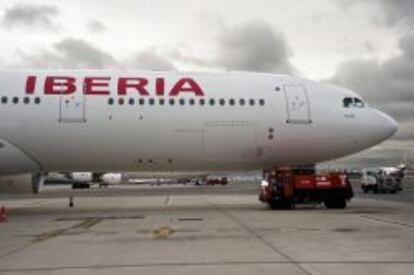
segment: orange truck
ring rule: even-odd
[[[331,173],[317,174],[313,171],[303,171],[292,169],[287,167],[279,168],[265,172],[261,185],[260,190],[259,200],[268,204],[270,209],[283,208],[293,208],[295,204],[302,203],[324,203],[327,208],[332,209],[342,209],[346,208],[347,203],[353,196],[353,192],[352,187],[346,174],[342,173]]]

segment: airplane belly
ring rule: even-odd
[[[33,158],[25,152],[13,144],[3,139],[0,139],[0,175],[6,175],[22,173],[27,173],[40,171],[41,167],[37,160]]]
[[[244,162],[250,162],[254,160],[256,152],[256,128],[254,123],[250,122],[209,122],[205,124],[203,139],[203,153],[206,163],[213,162],[227,162],[231,163]]]

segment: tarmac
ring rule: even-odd
[[[345,210],[327,210],[321,205],[302,205],[293,210],[270,210],[258,200],[256,184],[237,183],[226,186],[112,186],[107,189],[71,190],[65,186],[48,186],[41,195],[19,194],[0,194],[0,204],[6,206],[8,222],[0,224],[0,274],[163,274],[239,274],[330,274],[413,274],[414,266],[414,179],[404,183],[404,191],[395,195],[365,195],[355,186],[356,196]],[[69,207],[69,194],[74,196],[74,208]]]

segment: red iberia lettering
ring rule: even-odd
[[[163,78],[156,78],[155,87],[155,91],[157,96],[163,96],[165,92],[165,79]]]
[[[204,94],[202,90],[198,84],[191,78],[182,78],[174,85],[170,93],[170,96],[174,96],[178,95],[182,92],[189,92],[193,93],[197,96],[204,96]]]
[[[45,94],[70,94],[75,92],[76,88],[75,84],[76,80],[74,77],[63,77],[53,76],[50,76],[46,77],[44,89]]]
[[[110,77],[85,77],[84,84],[84,94],[87,95],[110,95],[109,86]]]
[[[149,94],[146,88],[147,84],[148,84],[148,80],[144,78],[128,78],[120,77],[118,81],[118,95],[126,95],[128,91],[133,90],[137,92],[142,96],[148,96]]]
[[[140,96],[147,96],[151,95],[162,96],[178,96],[182,93],[190,93],[196,96],[204,96],[204,92],[199,84],[192,78],[182,78],[169,83],[167,79],[163,77],[150,78],[142,77],[120,77],[114,79],[110,77],[86,76],[83,78],[80,77],[76,78],[72,76],[46,76],[43,85],[44,94],[48,95],[71,94],[77,91],[82,92],[86,95],[111,95],[110,87],[112,83],[116,84],[117,92],[118,96],[124,96],[130,93],[134,93]],[[38,85],[38,77],[31,75],[27,77],[25,85],[25,93],[29,95],[34,94]]]
[[[26,94],[31,95],[32,93],[33,95],[35,90],[36,84],[36,77],[32,75],[30,76],[28,76],[26,82]]]

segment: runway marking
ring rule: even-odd
[[[400,221],[392,220],[379,217],[372,216],[368,215],[359,215],[360,217],[371,220],[378,221],[384,223],[390,224],[397,225],[410,228],[414,228],[414,224],[408,223],[407,223]]]
[[[103,220],[131,219],[143,219],[143,216],[135,215],[128,216],[106,216],[98,217],[100,216],[94,217],[78,217],[58,218],[54,221],[80,221],[80,222],[72,226],[65,228],[51,230],[40,234],[36,235],[32,241],[32,243],[36,243],[45,241],[54,238],[64,235],[69,235],[71,234],[70,230],[83,229],[90,229],[99,223]]]
[[[141,215],[114,215],[110,216],[96,216],[76,217],[67,217],[57,218],[53,220],[56,221],[80,221],[92,219],[96,219],[97,218],[103,220],[116,220],[123,219],[127,220],[144,219],[145,217]]]
[[[57,229],[49,231],[36,235],[34,239],[33,238],[32,243],[37,243],[45,241],[65,234],[69,229],[70,228],[65,228],[61,229]]]
[[[97,218],[92,218],[86,219],[80,223],[72,227],[71,229],[76,229],[80,228],[85,229],[89,229],[103,220],[102,218],[96,217]]]
[[[166,198],[164,202],[165,205],[170,205],[170,204],[172,200],[173,199],[169,196],[167,197]]]
[[[209,202],[216,210],[220,210],[219,212],[223,214],[228,218],[232,220],[237,224],[248,232],[276,253],[286,259],[288,263],[290,263],[295,266],[301,271],[305,274],[309,275],[313,274],[307,269],[288,255],[283,252],[272,243],[266,239],[259,233],[255,230],[251,228],[235,217],[227,210],[209,201]]]
[[[103,218],[99,217],[91,217],[87,218],[79,219],[82,221],[81,222],[69,227],[57,229],[55,229],[36,235],[32,241],[32,243],[37,243],[45,241],[64,235],[69,235],[71,234],[70,230],[81,229],[90,229],[97,224],[103,220]]]
[[[178,221],[202,221],[205,219],[201,218],[178,218]]]
[[[414,265],[414,261],[362,261],[356,260],[354,261],[297,261],[293,262],[281,261],[229,261],[207,262],[179,262],[173,263],[167,262],[132,264],[124,264],[90,265],[68,266],[44,267],[11,268],[5,269],[0,268],[0,272],[30,272],[53,271],[73,270],[92,269],[104,269],[127,268],[136,268],[159,267],[169,267],[192,266],[221,266],[256,265],[260,264],[267,265],[288,265],[303,264],[336,265],[386,265],[393,264],[398,265],[402,264],[407,265]]]

